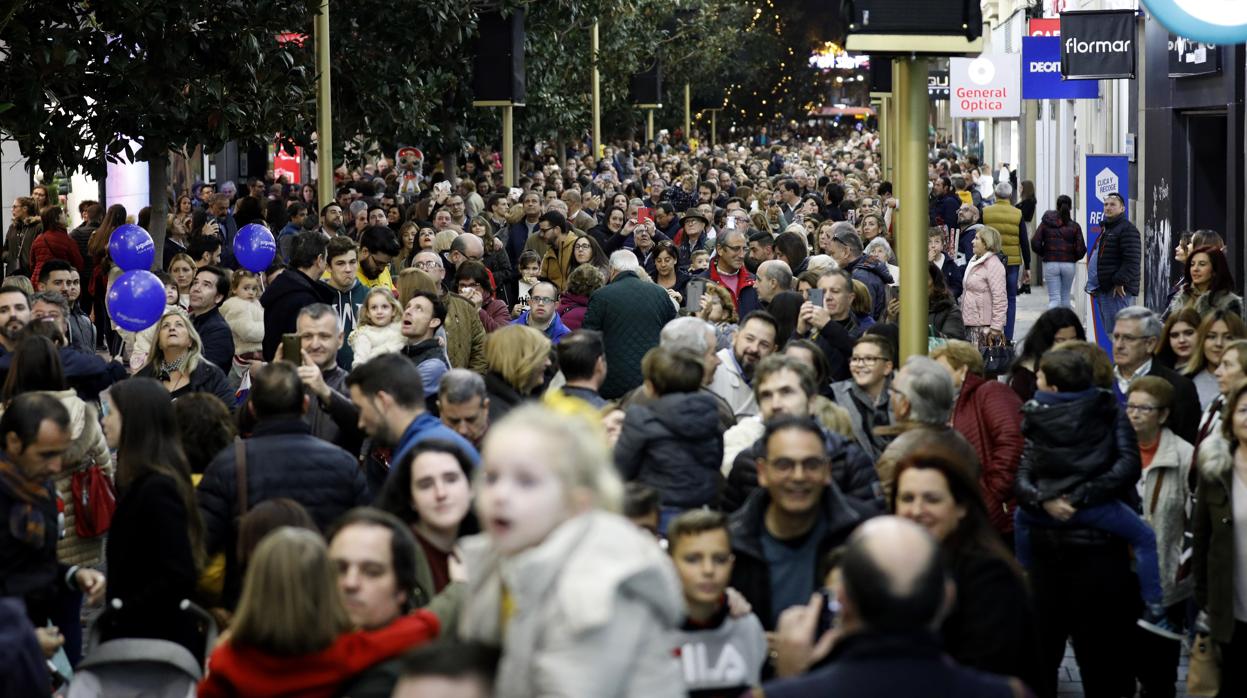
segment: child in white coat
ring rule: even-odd
[[[262,343],[264,334],[263,307],[258,299],[260,294],[260,280],[257,274],[244,270],[233,271],[231,282],[231,296],[221,305],[220,312],[232,331],[235,353],[229,375],[230,384],[237,388],[243,376],[249,369],[252,361],[261,360]]]
[[[401,319],[402,310],[390,289],[378,287],[371,290],[365,298],[362,311],[357,326],[347,339],[354,353],[354,364],[358,366],[372,358],[382,354],[401,351],[406,344],[406,340],[401,333]]]

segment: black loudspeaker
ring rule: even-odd
[[[848,33],[846,48],[853,51],[868,51],[873,53],[908,53],[942,55],[976,54],[980,51],[983,26],[981,0],[843,0],[841,7],[842,18],[847,25]]]
[[[870,64],[870,72],[869,76],[871,92],[890,93],[893,91],[893,71],[892,60],[888,58],[876,57],[872,56]]]
[[[648,71],[631,75],[629,90],[629,98],[631,103],[639,105],[657,105],[662,103],[662,73],[661,64],[656,62]]]
[[[850,34],[864,34],[959,35],[970,41],[982,35],[982,17],[980,0],[944,0],[940,2],[915,2],[911,0],[846,0],[843,5],[848,21]]]
[[[479,35],[475,56],[472,86],[475,102],[508,102],[522,106],[526,98],[526,85],[524,55],[525,33],[523,8],[518,8],[505,17],[498,11],[481,13],[479,23]]]

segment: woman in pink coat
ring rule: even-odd
[[[1004,264],[998,256],[1001,250],[1001,236],[997,230],[988,226],[980,226],[973,242],[973,257],[965,268],[961,308],[968,339],[971,343],[982,345],[990,338],[994,340],[1002,338],[1007,313],[1006,272]]]

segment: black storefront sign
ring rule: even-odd
[[[948,70],[931,70],[928,75],[928,95],[930,100],[937,101],[941,100],[946,101],[950,99],[950,75]]]
[[[1218,45],[1192,41],[1171,33],[1168,36],[1168,49],[1169,59],[1168,76],[1174,78],[1213,74],[1221,72],[1220,49]]]
[[[1112,11],[1085,11],[1061,13],[1061,73],[1067,79],[1134,79],[1136,71],[1136,54],[1137,20],[1135,10],[1116,10]]]

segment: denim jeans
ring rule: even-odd
[[[1120,297],[1113,294],[1110,288],[1109,290],[1099,291],[1093,294],[1093,300],[1096,311],[1096,320],[1099,330],[1096,341],[1106,348],[1111,356],[1111,346],[1099,341],[1101,335],[1107,341],[1113,330],[1117,313],[1123,309],[1135,304],[1135,297],[1129,294]]]
[[[1070,308],[1070,295],[1076,270],[1076,264],[1072,262],[1043,262],[1044,281],[1047,289],[1049,300],[1049,309],[1060,307]]]
[[[1033,561],[1030,539],[1030,526],[1050,528],[1077,527],[1098,529],[1125,539],[1134,549],[1141,594],[1145,603],[1156,606],[1163,602],[1156,538],[1153,530],[1142,518],[1123,502],[1115,500],[1105,503],[1080,509],[1067,521],[1061,522],[1048,515],[1045,511],[1035,512],[1019,507],[1015,510],[1015,550],[1017,559],[1023,567],[1029,568]]]
[[[1016,317],[1016,312],[1020,265],[1006,265],[1007,316],[1004,331],[1005,336],[1009,341],[1013,341],[1013,336]]]

